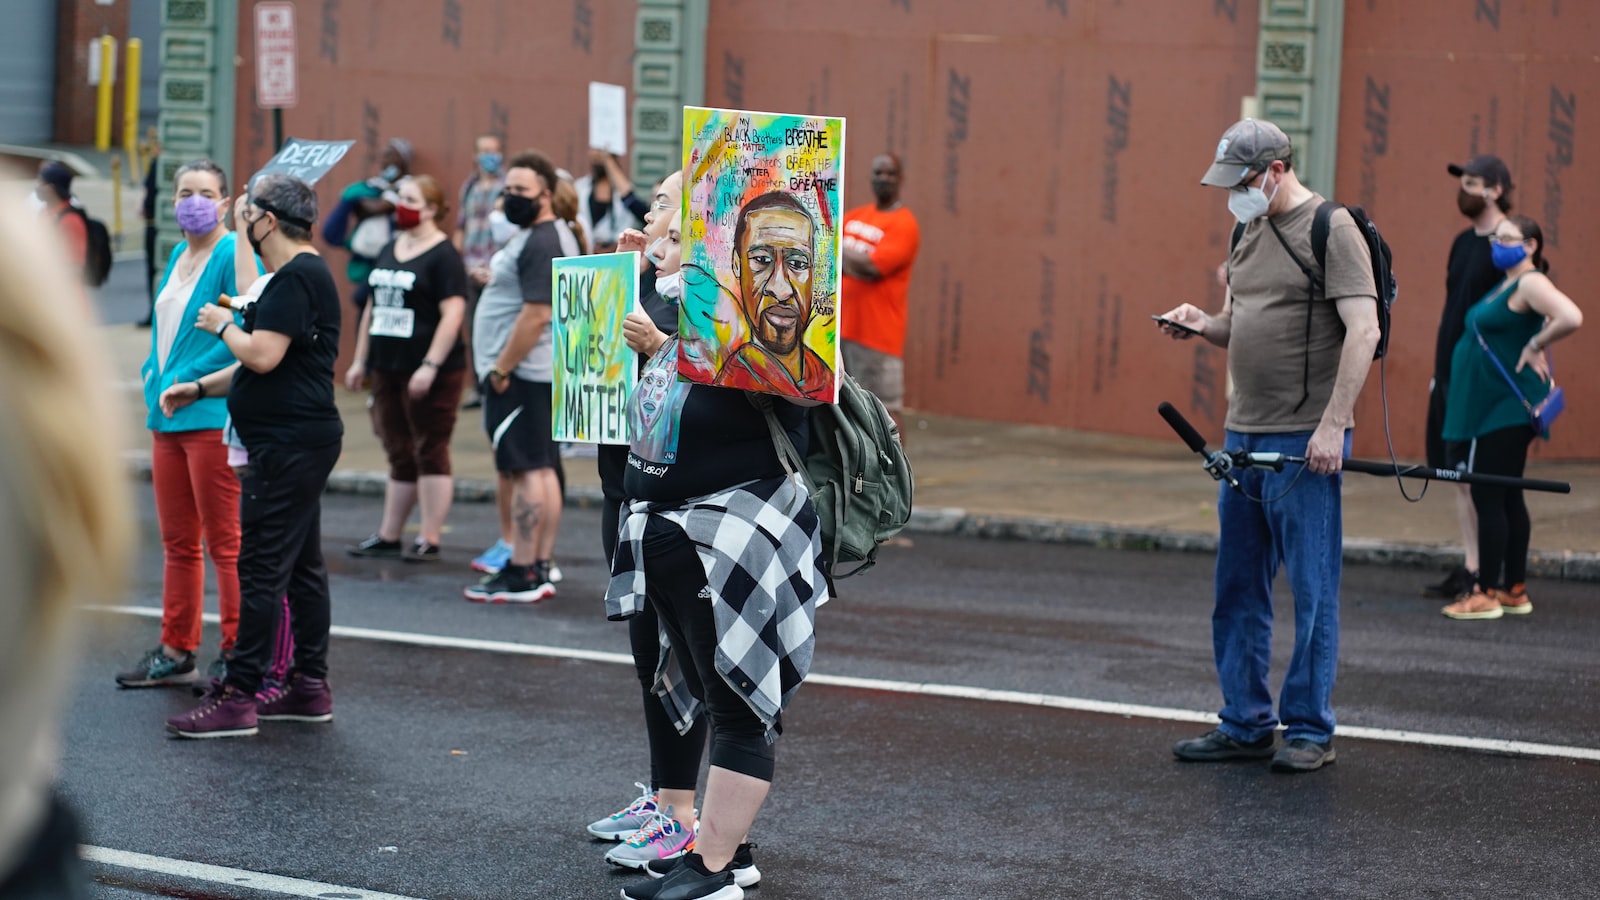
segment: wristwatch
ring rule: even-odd
[[[497,366],[493,366],[489,371],[488,375],[491,380],[499,379],[502,380],[509,380],[509,374]]]
[[[439,364],[426,358],[421,361],[420,366],[435,369],[439,369]]]

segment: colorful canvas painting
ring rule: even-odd
[[[684,108],[683,297],[680,308],[679,376],[689,381],[837,403],[838,321],[845,121],[837,118],[688,107]]]
[[[556,441],[628,444],[627,405],[637,379],[637,354],[625,344],[622,320],[637,304],[639,253],[629,252],[556,259],[553,263],[552,336],[554,367],[552,390],[552,436]]]

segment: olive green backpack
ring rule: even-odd
[[[764,411],[777,453],[787,472],[802,472],[821,523],[824,573],[832,580],[862,573],[875,565],[878,546],[902,531],[912,514],[913,476],[894,422],[881,401],[844,372],[839,372],[839,402],[809,408],[810,442],[807,456],[802,460],[773,411],[771,398],[760,395],[756,404]]]

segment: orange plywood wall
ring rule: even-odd
[[[813,0],[801,8],[762,0],[711,0],[705,78],[708,105],[848,117],[846,205],[870,202],[867,172],[872,155],[892,150],[906,162],[905,201],[922,220],[924,243],[913,280],[907,355],[908,405],[940,413],[1154,437],[1171,437],[1153,408],[1168,399],[1217,436],[1226,410],[1226,354],[1195,341],[1179,345],[1158,336],[1148,316],[1186,300],[1215,310],[1223,300],[1212,274],[1224,255],[1231,222],[1222,193],[1197,184],[1221,134],[1254,89],[1259,4],[1248,0],[1006,0]],[[1419,4],[1347,0],[1336,195],[1369,206],[1394,248],[1402,286],[1387,382],[1395,448],[1418,457],[1448,242],[1462,226],[1445,163],[1492,150],[1507,158],[1518,180],[1517,207],[1549,222],[1556,279],[1581,303],[1600,266],[1581,250],[1596,243],[1596,167],[1584,111],[1600,106],[1600,4],[1560,0],[1431,0]],[[575,172],[585,161],[588,80],[630,83],[635,3],[630,0],[324,0],[298,4],[303,100],[285,116],[290,136],[358,139],[356,154],[329,177],[322,198],[368,172],[383,139],[399,133],[417,143],[418,167],[457,185],[470,168],[471,137],[484,129],[508,133],[511,147],[539,146]],[[1600,457],[1600,374],[1600,324],[1558,347],[1557,368],[1573,402],[1553,441],[1536,451],[1547,458]],[[254,109],[249,23],[240,34],[238,158],[246,170],[270,156],[270,116]],[[1357,449],[1366,456],[1385,452],[1376,367],[1360,405]]]
[[[1149,436],[1171,436],[1154,407],[1170,399],[1215,434],[1225,412],[1223,353],[1194,343],[1179,345],[1159,336],[1148,316],[1186,300],[1217,308],[1223,298],[1211,275],[1223,254],[1231,221],[1222,194],[1198,186],[1218,139],[1254,86],[1255,4],[1226,2],[1152,4],[1088,0],[999,3],[822,0],[807,7],[814,15],[783,19],[789,34],[778,44],[767,4],[751,0],[713,2],[706,83],[712,104],[847,116],[847,202],[870,202],[866,173],[871,157],[886,150],[901,154],[906,164],[905,202],[922,220],[924,242],[913,280],[906,364],[910,406],[944,413]]]
[[[1600,238],[1600,207],[1593,202],[1600,185],[1600,4],[1558,0],[1462,0],[1450,4],[1347,2],[1337,180],[1341,195],[1365,204],[1392,243],[1401,290],[1393,322],[1394,351],[1388,365],[1388,398],[1397,451],[1419,456],[1450,242],[1469,223],[1456,210],[1457,183],[1445,166],[1483,152],[1502,156],[1512,171],[1514,212],[1532,216],[1544,229],[1553,278],[1590,316],[1590,325],[1554,348],[1556,374],[1569,395],[1569,408],[1548,442],[1535,442],[1535,455],[1546,458],[1600,458],[1600,306],[1592,300],[1600,269],[1594,249]],[[1358,451],[1372,456],[1382,452],[1382,408],[1376,385],[1369,383],[1358,409]]]

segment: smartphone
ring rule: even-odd
[[[1200,331],[1196,329],[1158,315],[1151,315],[1152,319],[1157,322],[1168,326],[1174,329],[1193,335],[1201,335]]]

